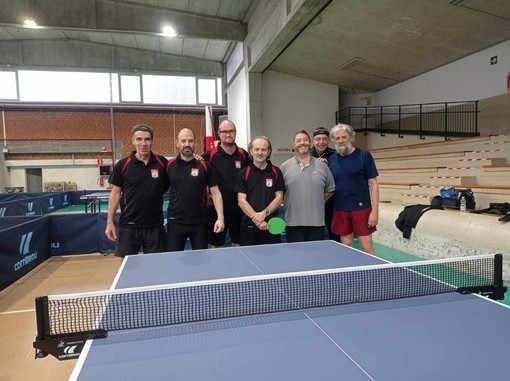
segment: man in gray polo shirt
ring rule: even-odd
[[[284,203],[286,226],[286,236],[288,242],[295,242],[323,240],[325,234],[324,211],[325,201],[332,197],[335,189],[335,185],[333,175],[326,164],[313,157],[310,152],[311,140],[309,134],[303,130],[299,130],[294,137],[294,144],[295,156],[283,163],[280,167],[287,190],[285,194]]]

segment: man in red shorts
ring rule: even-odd
[[[355,133],[351,126],[344,124],[339,124],[332,128],[331,133],[335,143],[337,153],[329,157],[328,164],[335,181],[334,210],[332,226],[332,231],[340,236],[343,244],[353,246],[354,240],[354,233],[358,238],[361,249],[365,252],[375,254],[372,238],[372,234],[376,231],[378,220],[379,188],[377,180],[378,172],[373,158],[370,152],[353,146]]]

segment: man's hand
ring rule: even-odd
[[[378,223],[378,213],[376,210],[372,210],[372,211],[369,216],[368,221],[368,227],[373,228],[371,227],[375,227]]]
[[[112,241],[116,241],[117,239],[116,229],[114,223],[110,222],[108,222],[106,226],[105,233],[106,237],[110,240]]]
[[[267,230],[269,229],[269,225],[268,222],[264,221],[256,227],[260,230]]]
[[[264,210],[260,212],[256,212],[252,217],[251,220],[257,227],[264,221],[266,217],[265,210]]]
[[[213,228],[214,233],[219,233],[223,231],[224,229],[224,221],[219,219],[215,222],[214,226],[214,230]]]

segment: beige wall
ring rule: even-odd
[[[487,135],[508,134],[510,131],[510,93],[505,94],[485,99],[479,102],[479,130],[481,135]]]

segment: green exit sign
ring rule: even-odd
[[[490,65],[494,65],[497,64],[498,60],[498,56],[492,56],[490,59]]]

